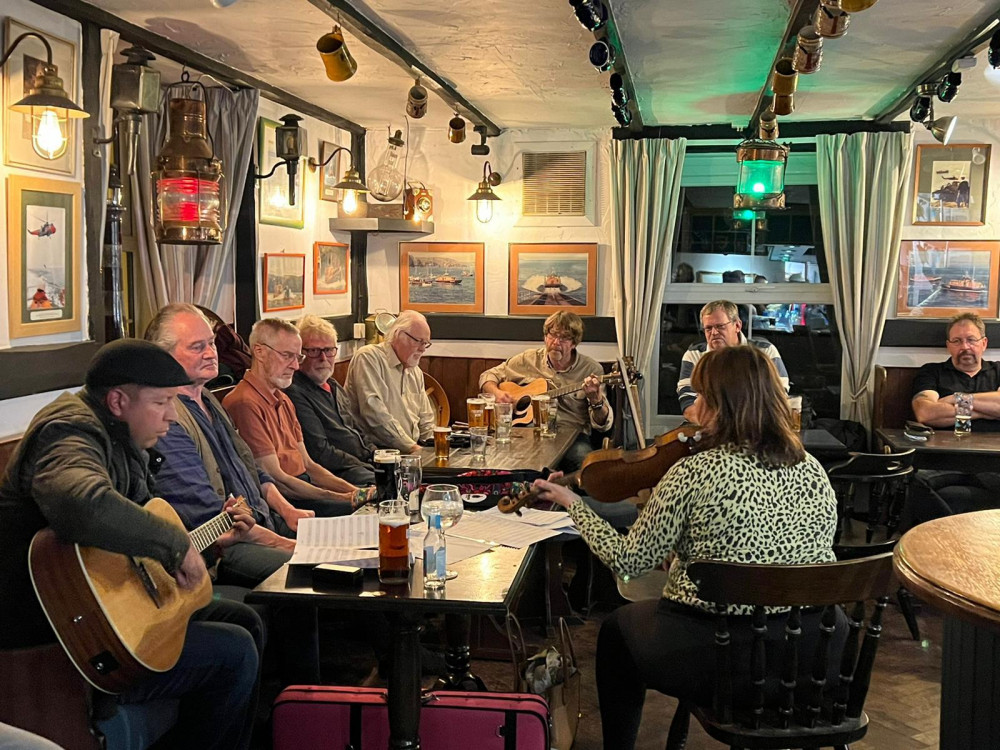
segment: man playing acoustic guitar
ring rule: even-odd
[[[28,567],[28,549],[34,535],[48,525],[62,542],[158,560],[182,592],[201,589],[208,576],[205,563],[181,525],[172,525],[143,508],[153,495],[151,448],[175,420],[174,399],[178,387],[191,383],[181,366],[170,355],[148,342],[125,339],[104,346],[94,357],[86,375],[86,387],[77,394],[65,393],[37,414],[17,447],[0,486],[0,650],[52,643],[56,638],[34,593]],[[140,703],[156,698],[181,698],[180,716],[169,739],[171,747],[248,748],[256,697],[258,662],[262,625],[257,613],[240,603],[216,600],[193,614],[176,666],[127,687],[117,699],[123,703]],[[238,540],[254,523],[246,511],[230,511],[235,527],[216,540],[223,544]]]
[[[580,386],[577,391],[560,396],[558,400],[559,422],[581,429],[581,435],[565,454],[559,468],[567,473],[579,469],[585,456],[592,450],[590,439],[591,429],[606,433],[613,425],[613,416],[609,404],[602,391],[599,378],[604,373],[601,365],[595,360],[578,352],[577,347],[582,340],[584,327],[581,318],[573,312],[559,311],[548,317],[543,325],[544,347],[527,350],[482,373],[479,380],[479,386],[482,392],[495,395],[499,402],[517,402],[517,397],[501,388],[500,383],[512,383],[523,386],[539,379],[547,382],[551,388],[558,389],[573,385]]]

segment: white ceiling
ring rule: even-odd
[[[356,6],[502,128],[553,127],[592,128],[614,127],[607,74],[597,73],[586,60],[593,37],[578,24],[566,0],[541,0],[476,3],[462,0],[370,0]],[[747,124],[788,21],[791,0],[610,0],[645,125]],[[208,0],[179,0],[151,9],[148,0],[90,0],[94,5],[371,129],[400,122],[412,76],[348,34],[348,47],[358,63],[358,74],[342,84],[327,80],[314,43],[333,26],[330,17],[306,0],[239,0],[228,8],[217,8]],[[925,69],[964,40],[976,26],[996,16],[1000,9],[985,0],[884,0],[853,17],[846,37],[826,41],[821,71],[800,78],[791,120],[829,120],[870,118],[884,110]],[[984,59],[970,72],[953,104],[936,104],[936,115],[992,116],[1000,112],[1000,90],[984,80]],[[423,126],[445,128],[452,112],[433,95]]]

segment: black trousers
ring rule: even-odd
[[[653,689],[671,696],[703,705],[710,704],[714,673],[716,619],[712,614],[662,599],[636,602],[616,609],[603,623],[597,640],[596,676],[605,750],[632,750],[639,730],[646,689]],[[746,668],[736,672],[737,695],[740,683],[749,685],[749,650],[746,646],[752,639],[748,617],[729,617],[734,663],[740,664],[739,654],[746,654]],[[800,654],[800,675],[806,676],[813,662],[808,656],[814,647],[821,612],[808,612],[802,616],[802,640]],[[778,656],[777,646],[782,642],[785,620],[784,616],[769,617],[767,658],[769,663]],[[847,619],[840,611],[831,653],[839,653],[847,633]],[[835,679],[840,661],[831,658],[829,680]]]

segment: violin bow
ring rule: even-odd
[[[531,489],[520,492],[515,498],[508,495],[502,496],[498,502],[497,507],[502,514],[514,514],[521,516],[521,508],[532,506],[538,497],[538,490]],[[555,484],[570,487],[576,486],[579,487],[578,481],[580,472],[577,471],[551,481]]]

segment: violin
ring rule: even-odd
[[[564,476],[553,481],[557,484],[578,488],[600,502],[617,502],[637,495],[639,491],[653,488],[675,462],[693,453],[700,438],[699,428],[694,425],[684,425],[655,438],[652,444],[643,449],[629,451],[619,448],[596,450],[586,456],[579,471]],[[515,497],[503,496],[497,506],[502,513],[518,513],[522,507],[533,505],[538,495],[537,490],[528,490]]]

